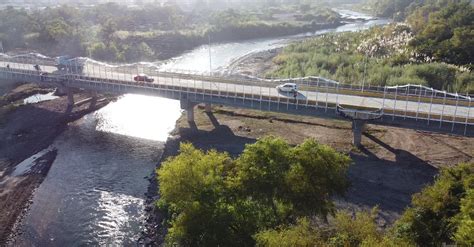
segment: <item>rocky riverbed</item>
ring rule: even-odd
[[[15,228],[21,220],[23,214],[27,211],[30,201],[35,189],[39,186],[46,176],[57,154],[56,150],[48,148],[59,134],[72,122],[91,112],[95,111],[108,104],[113,97],[105,98],[101,95],[101,100],[95,101],[82,101],[91,97],[87,93],[79,92],[75,94],[76,101],[83,102],[69,109],[67,105],[67,97],[59,97],[53,100],[45,101],[34,104],[24,104],[23,99],[36,94],[42,94],[53,91],[53,88],[40,87],[30,84],[17,84],[11,91],[3,96],[0,101],[0,228],[0,245],[5,245]]]

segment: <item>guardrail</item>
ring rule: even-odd
[[[9,68],[1,67],[0,70],[5,78],[18,79],[29,79],[46,82],[61,83],[65,85],[87,86],[99,90],[115,92],[119,91],[125,93],[127,89],[137,88],[151,91],[158,90],[174,96],[185,94],[196,101],[215,98],[226,99],[229,103],[240,101],[250,103],[252,108],[259,105],[275,106],[278,110],[284,107],[288,109],[293,108],[296,114],[299,108],[313,108],[328,113],[332,112],[336,114],[338,106],[358,110],[372,111],[383,110],[383,117],[389,117],[395,122],[395,118],[404,120],[409,119],[416,121],[426,121],[427,125],[437,122],[440,128],[445,124],[451,124],[453,132],[455,125],[463,125],[465,135],[468,127],[474,125],[474,116],[470,114],[471,108],[471,97],[462,98],[458,95],[449,94],[449,97],[455,97],[454,105],[447,104],[451,99],[447,96],[443,98],[443,105],[439,104],[432,93],[429,101],[421,101],[422,92],[428,92],[418,89],[418,94],[413,95],[409,85],[404,94],[398,94],[398,88],[395,88],[395,95],[388,93],[392,88],[387,87],[382,97],[383,101],[390,100],[396,100],[393,107],[382,104],[380,108],[372,108],[354,105],[344,105],[339,102],[338,97],[344,90],[336,86],[335,90],[326,83],[326,87],[316,86],[317,87],[307,86],[308,92],[315,93],[315,98],[303,97],[294,98],[279,94],[274,95],[271,90],[275,84],[271,82],[254,81],[249,83],[231,78],[222,78],[208,75],[180,74],[169,72],[155,72],[155,76],[162,79],[156,83],[140,83],[134,82],[129,74],[124,74],[122,79],[120,74],[115,74],[105,69],[99,73],[100,77],[76,74],[52,74],[42,75],[27,66],[18,65],[18,68]],[[453,114],[445,114],[444,110],[445,106],[455,106],[456,109]],[[418,104],[417,111],[407,110],[409,102],[414,102]],[[432,105],[443,106],[442,113],[431,112]],[[430,111],[420,111],[420,104],[429,104]],[[467,108],[467,114],[460,115],[458,111],[460,107]],[[336,101],[330,101],[327,96],[332,93],[336,95]],[[405,104],[405,109],[395,108],[398,98],[398,104]],[[217,85],[226,85],[225,90]],[[100,71],[102,67],[95,67]]]

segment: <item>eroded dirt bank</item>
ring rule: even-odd
[[[195,110],[196,125],[189,125],[184,116],[178,121],[174,134],[168,141],[165,148],[163,160],[172,155],[176,155],[180,142],[191,142],[197,147],[204,150],[214,149],[227,152],[234,156],[239,155],[247,143],[253,143],[259,138],[269,135],[279,136],[284,138],[293,144],[297,144],[308,138],[313,138],[336,149],[341,152],[348,153],[354,161],[349,170],[349,178],[352,185],[344,198],[336,198],[337,207],[351,210],[370,209],[378,205],[380,210],[378,222],[381,227],[387,226],[395,221],[410,203],[412,194],[418,192],[426,185],[432,182],[440,167],[452,166],[462,162],[474,162],[474,139],[465,137],[423,132],[407,129],[369,125],[368,130],[363,138],[363,148],[355,149],[351,143],[352,137],[351,126],[349,122],[254,111],[222,107],[214,107],[212,115],[205,113],[201,106]],[[160,226],[162,215],[153,209],[152,203],[148,210],[152,216],[148,221],[148,233],[145,242],[155,244],[161,242],[167,230]],[[156,182],[150,190],[150,202],[158,199]]]
[[[56,156],[56,150],[52,149],[39,153],[49,147],[57,136],[66,128],[69,123],[108,104],[112,98],[106,98],[102,100],[86,102],[77,105],[72,108],[67,108],[67,98],[63,97],[34,104],[22,105],[23,98],[39,93],[45,93],[55,89],[49,88],[43,88],[30,84],[24,84],[16,87],[0,99],[0,230],[0,246],[5,245],[22,215],[27,209],[35,189],[39,186],[46,176]],[[27,169],[17,165],[35,154],[39,156],[32,159],[32,166]],[[76,102],[89,98],[87,93],[78,92],[75,96]]]

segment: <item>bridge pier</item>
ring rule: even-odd
[[[205,112],[207,113],[211,113],[212,111],[212,107],[211,103],[205,103]]]
[[[358,147],[362,146],[361,145],[362,138],[362,134],[366,129],[366,121],[362,120],[354,119],[356,120],[352,120],[352,124],[353,140],[353,144]]]
[[[181,99],[180,102],[181,109],[185,110],[187,115],[187,119],[188,123],[194,123],[194,108],[196,104],[196,103],[188,101],[187,99]]]
[[[74,101],[74,97],[73,90],[70,88],[65,88],[65,90],[67,94],[68,102],[68,106],[74,106],[75,102]]]

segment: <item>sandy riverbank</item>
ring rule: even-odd
[[[349,178],[352,185],[344,198],[335,198],[337,207],[352,210],[369,209],[378,205],[380,209],[378,222],[381,227],[386,227],[395,221],[409,204],[414,193],[418,192],[426,185],[432,182],[440,167],[452,166],[462,162],[474,162],[474,142],[472,138],[424,132],[407,129],[369,125],[368,130],[363,138],[363,148],[355,149],[351,143],[352,137],[350,122],[296,116],[274,113],[262,112],[221,107],[214,107],[212,114],[206,114],[202,108],[195,109],[196,126],[189,126],[184,116],[179,119],[172,137],[167,142],[163,159],[176,154],[178,150],[180,142],[191,142],[197,147],[204,150],[214,149],[227,152],[234,156],[239,155],[247,143],[253,143],[259,138],[269,135],[281,136],[293,144],[297,144],[308,138],[313,138],[351,156],[354,162],[349,171]],[[148,219],[148,236],[156,236],[145,240],[148,243],[161,242],[166,231],[160,224],[163,216],[150,206],[148,210],[152,217]],[[158,198],[156,183],[151,183],[149,203]]]
[[[23,99],[34,94],[48,92],[55,89],[39,87],[35,85],[25,84],[17,87],[1,98],[0,107],[1,120],[0,125],[0,245],[5,245],[7,241],[20,221],[22,216],[26,212],[35,189],[39,186],[46,176],[56,156],[56,150],[53,149],[37,155],[33,162],[33,166],[19,174],[16,166],[26,159],[49,147],[57,136],[72,122],[108,104],[110,99],[100,100],[94,103],[90,102],[78,105],[68,110],[66,97],[62,97],[49,101],[25,105],[21,104]],[[89,98],[90,96],[84,93],[78,92],[75,96],[76,102]]]
[[[265,78],[265,74],[270,71],[276,68],[276,66],[273,62],[273,59],[281,52],[283,48],[276,48],[274,49],[266,50],[264,51],[251,53],[236,60],[231,63],[228,67],[228,73],[234,75],[239,75],[252,76],[261,78]]]

